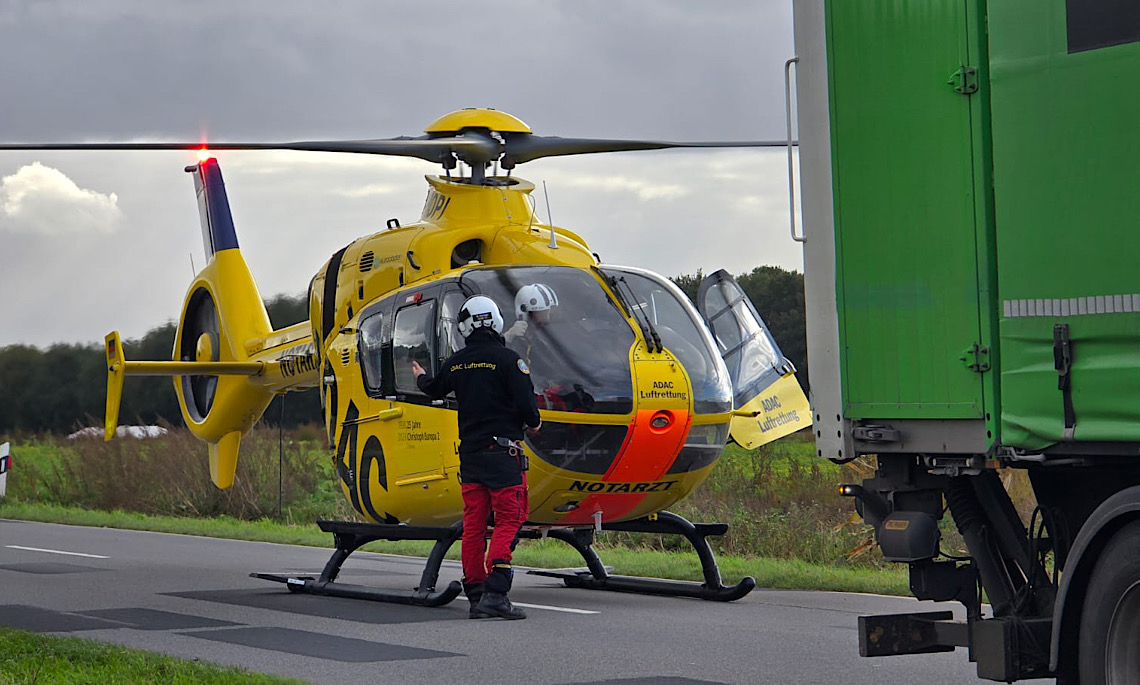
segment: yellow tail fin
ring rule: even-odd
[[[121,401],[125,371],[125,358],[122,351],[120,336],[116,330],[105,336],[105,347],[108,373],[107,380],[107,394],[104,438],[109,441],[115,436]]]

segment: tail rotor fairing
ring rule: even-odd
[[[184,313],[179,340],[179,359],[183,361],[219,361],[220,343],[220,329],[215,302],[209,291],[199,287],[191,296]],[[200,422],[205,420],[213,404],[218,380],[216,375],[181,376],[182,390],[189,410],[193,419]]]

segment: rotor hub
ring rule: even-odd
[[[200,334],[196,342],[195,360],[199,362],[204,362],[217,361],[215,335],[211,332],[207,331]]]
[[[424,129],[425,133],[438,135],[451,134],[456,134],[466,129],[480,128],[503,133],[532,133],[531,128],[521,120],[508,113],[488,108],[467,108],[460,110],[454,111],[439,118]]]

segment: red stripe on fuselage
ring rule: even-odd
[[[603,482],[635,483],[657,481],[667,474],[682,446],[687,435],[691,417],[688,412],[679,410],[668,410],[673,420],[666,429],[654,429],[650,424],[651,418],[661,410],[651,409],[637,411],[626,440],[612,466],[602,478]],[[591,522],[595,512],[601,511],[604,521],[618,520],[626,516],[641,504],[646,494],[590,494],[583,499],[576,510],[568,513],[560,522],[569,524]]]

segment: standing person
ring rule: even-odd
[[[464,511],[461,553],[465,592],[470,602],[470,618],[500,617],[508,619],[525,619],[525,612],[513,606],[507,597],[513,577],[511,557],[520,527],[529,514],[526,473],[527,465],[521,442],[524,426],[529,434],[537,434],[541,421],[527,363],[505,346],[502,338],[503,320],[497,305],[491,298],[479,295],[469,298],[459,310],[456,323],[467,344],[443,363],[439,375],[431,378],[417,362],[411,362],[419,389],[437,400],[454,390],[458,405],[460,473]],[[486,541],[486,523],[492,510],[496,520],[488,549]]]

